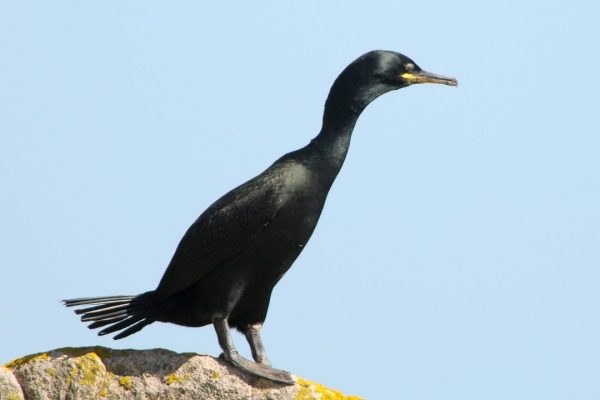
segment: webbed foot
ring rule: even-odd
[[[279,383],[291,385],[296,383],[289,372],[282,370],[275,369],[267,365],[262,364],[258,364],[244,358],[237,353],[232,353],[229,357],[224,354],[221,355],[224,359],[234,365],[234,366],[247,373],[255,376],[264,378]]]

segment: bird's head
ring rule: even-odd
[[[410,58],[402,54],[396,52],[375,50],[365,54],[355,61],[349,66],[363,71],[363,72],[373,84],[378,84],[389,85],[393,90],[415,84],[430,83],[444,84],[451,86],[457,86],[457,80],[450,77],[434,74],[423,70]]]
[[[457,86],[457,80],[450,77],[434,74],[423,70],[410,58],[399,53],[390,51],[375,50],[364,54],[347,66],[336,80],[331,90],[328,102],[333,108],[341,107],[354,109],[359,112],[372,101],[384,93],[416,84],[429,83],[445,84],[451,86]]]

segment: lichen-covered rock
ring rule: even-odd
[[[8,368],[0,366],[0,400],[23,400],[24,398],[23,394],[19,385],[18,381]]]
[[[117,400],[140,399],[150,400],[191,399],[220,400],[345,400],[358,400],[358,397],[349,396],[315,383],[296,377],[297,385],[283,385],[248,375],[232,367],[220,359],[188,353],[180,354],[161,349],[147,350],[113,350],[101,347],[65,348],[27,356],[13,361],[0,368],[0,400],[21,400],[96,399]]]

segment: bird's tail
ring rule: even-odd
[[[118,296],[96,297],[79,298],[67,300],[63,300],[64,305],[68,307],[78,307],[87,306],[84,308],[79,308],[75,310],[76,314],[81,315],[81,322],[91,322],[88,328],[93,329],[108,326],[97,334],[101,336],[119,331],[122,331],[114,337],[115,340],[124,338],[139,331],[146,326],[154,322],[150,315],[152,305],[153,291],[134,296]]]

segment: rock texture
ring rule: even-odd
[[[295,377],[297,384],[292,386],[281,385],[245,374],[232,367],[221,359],[188,353],[180,354],[161,349],[147,350],[113,350],[101,347],[65,348],[27,356],[13,361],[0,368],[0,400],[60,400],[90,399],[123,400],[134,399],[155,400],[185,399],[222,400],[345,400],[360,400],[354,396],[346,396],[338,391],[327,388],[319,384]]]

